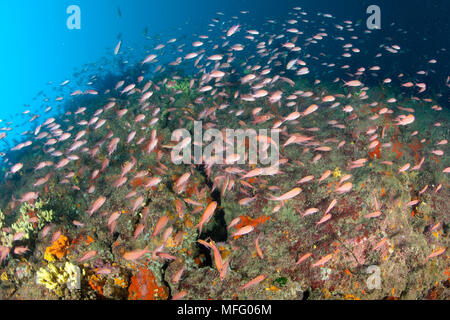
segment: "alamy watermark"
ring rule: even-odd
[[[366,273],[371,274],[366,281],[366,284],[369,290],[377,289],[381,289],[381,271],[380,267],[375,265],[372,265],[367,268]]]
[[[67,7],[66,12],[66,13],[70,15],[67,19],[66,24],[68,29],[71,30],[77,29],[81,29],[81,10],[79,6],[75,5],[71,5]]]
[[[377,30],[381,29],[381,10],[379,6],[375,5],[371,5],[367,8],[366,13],[371,15],[368,17],[366,25],[369,30]]]
[[[278,167],[279,161],[279,129],[260,129],[257,131],[254,129],[229,129],[219,130],[214,128],[210,128],[203,132],[203,124],[199,121],[194,121],[193,135],[186,129],[177,129],[172,134],[171,140],[179,143],[172,149],[171,156],[172,162],[177,165],[182,163],[187,164],[204,164],[208,166],[217,165],[247,164],[252,165],[260,164],[272,167]]]

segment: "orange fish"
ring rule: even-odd
[[[306,110],[305,108],[305,110],[302,114],[303,118],[304,117],[310,114],[316,112],[314,111],[318,110],[319,106],[315,104],[310,105]]]
[[[261,234],[259,234],[255,241],[255,248],[258,255],[261,259],[265,259],[264,258],[261,248],[260,250],[259,241],[259,240],[261,236]]]
[[[337,203],[337,200],[335,199],[333,199],[328,207],[325,212],[324,215],[327,215],[334,207]]]
[[[172,279],[172,282],[176,284],[177,283],[178,283],[181,278],[183,273],[185,269],[184,265],[180,270],[175,273]]]
[[[209,203],[204,212],[201,218],[199,223],[196,227],[200,228],[199,229],[199,233],[201,234],[203,225],[208,222],[216,209],[218,204],[216,204],[218,203],[214,201],[210,203]]]
[[[95,250],[91,250],[93,251],[89,251],[82,256],[78,261],[79,262],[83,262],[91,259],[97,255],[97,251]]]
[[[298,187],[296,187],[290,191],[278,197],[273,197],[273,196],[267,200],[276,201],[284,201],[295,197],[301,193],[302,191],[302,189]]]
[[[315,263],[310,266],[312,267],[317,267],[323,265],[331,259],[333,255],[331,254],[328,255],[322,258]]]
[[[172,300],[179,300],[183,298],[188,295],[187,291],[181,291],[176,294],[172,296]]]
[[[382,239],[372,250],[374,250],[372,251],[376,250],[381,247],[387,242],[387,238]]]
[[[89,211],[89,215],[92,216],[92,214],[98,210],[105,202],[106,201],[106,197],[102,196],[96,200]]]
[[[147,246],[143,249],[138,249],[133,251],[125,252],[123,256],[124,259],[129,261],[133,261],[138,259],[145,255],[146,254],[152,252],[148,250],[148,246]]]
[[[331,170],[326,170],[319,179],[318,182],[319,183],[320,183],[329,177],[331,174],[332,173]]]
[[[315,224],[318,225],[323,223],[331,219],[332,215],[331,214],[327,214],[323,216],[320,221],[319,221]]]
[[[310,251],[309,253],[307,253],[299,258],[297,262],[294,264],[297,265],[304,261],[313,255],[312,254]]]
[[[342,194],[348,192],[352,189],[352,183],[350,182],[348,182],[343,185],[339,187],[335,190],[337,193]]]
[[[233,232],[232,237],[235,237],[244,235],[249,233],[253,231],[254,230],[254,226],[250,225],[248,225],[238,229],[234,234]]]
[[[374,218],[378,217],[383,213],[380,211],[376,211],[372,213],[370,213],[365,215],[365,218]]]
[[[213,242],[211,243],[207,243],[206,241],[199,239],[198,242],[209,248],[213,250],[215,264],[217,269],[221,275],[221,279],[223,275],[224,277],[224,271],[226,272],[226,270],[224,270],[224,265],[223,262],[222,257],[219,250],[218,250],[216,246]],[[227,262],[230,260],[228,258]],[[227,263],[226,267],[229,265]]]
[[[426,261],[427,261],[431,258],[438,256],[442,254],[446,251],[446,248],[445,247],[432,253],[428,256],[427,255]]]
[[[169,220],[170,219],[166,216],[164,216],[160,218],[155,227],[155,229],[152,235],[153,238],[155,238],[158,233],[166,226]]]
[[[250,281],[243,286],[239,288],[239,291],[241,291],[245,289],[253,286],[258,284],[264,280],[267,276],[268,275],[260,275]]]

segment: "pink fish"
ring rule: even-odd
[[[410,165],[411,164],[407,163],[398,170],[399,173],[407,171],[410,167]]]
[[[108,146],[108,156],[112,156],[110,155],[115,151],[120,140],[120,138],[116,138],[118,137],[114,138],[113,138]]]
[[[162,238],[162,243],[164,243],[165,244],[173,232],[173,228],[172,227],[168,227],[164,232],[161,238]]]
[[[329,261],[332,257],[332,254],[328,254],[330,255],[325,256],[319,260],[315,263],[310,266],[312,267],[317,267],[323,265]]]
[[[257,196],[250,198],[245,198],[238,201],[239,206],[240,205],[244,205],[244,206],[249,204],[253,202],[253,201],[257,199]]]
[[[203,225],[208,222],[216,209],[218,204],[216,204],[218,203],[214,201],[210,203],[209,203],[204,212],[201,218],[199,223],[196,227],[200,228],[199,229],[199,233],[201,234]]]
[[[163,259],[170,260],[174,260],[178,259],[174,256],[164,252],[157,252],[156,255],[161,258]]]
[[[262,175],[264,171],[263,168],[257,168],[248,172],[240,178],[242,179],[251,178],[257,176]]]
[[[303,217],[319,212],[319,209],[317,208],[308,208],[302,215]]]
[[[335,199],[333,199],[328,207],[325,212],[324,215],[327,215],[334,207],[337,203],[337,200]]]
[[[323,216],[320,221],[317,222],[316,225],[319,225],[331,219],[332,215],[331,214],[327,214]]]
[[[386,243],[387,243],[387,238],[385,238],[381,240],[372,250],[372,251],[376,250],[380,248]]]
[[[157,223],[155,227],[155,229],[152,235],[153,238],[155,238],[158,233],[166,226],[169,221],[169,218],[166,216],[162,216]]]
[[[397,125],[398,125],[404,126],[412,123],[416,120],[415,119],[414,115],[410,114],[407,116],[401,116],[398,118],[397,119]]]
[[[431,153],[438,156],[442,156],[444,155],[444,151],[440,150],[433,150]]]
[[[53,236],[52,235],[51,243],[53,243],[57,240],[59,239],[62,234],[61,230],[57,230],[59,231],[55,232]]]
[[[419,190],[419,195],[423,194],[428,188],[430,186],[426,185],[420,192]]]
[[[13,237],[13,241],[18,241],[22,239],[25,234],[25,232],[21,231],[23,232],[20,232],[16,233]]]
[[[56,164],[55,168],[57,169],[60,169],[66,166],[70,161],[68,158],[65,158],[61,160]]]
[[[172,278],[172,283],[177,284],[181,278],[183,273],[185,269],[184,265],[180,270],[176,272]]]
[[[438,256],[442,254],[446,251],[446,250],[445,246],[444,248],[440,249],[436,251],[435,251],[428,256],[427,255],[426,261],[430,259],[431,258]]]
[[[352,189],[352,185],[353,186],[351,182],[348,182],[344,184],[336,189],[335,192],[340,193],[338,194],[342,194],[348,192]]]
[[[433,226],[430,230],[430,232],[432,232],[440,227],[441,223],[442,222],[439,222]]]
[[[330,176],[332,172],[330,171],[332,170],[326,170],[319,179],[318,182],[319,184]]]
[[[149,180],[145,186],[145,188],[150,188],[155,186],[159,184],[162,180],[160,177],[154,177],[150,179]]]
[[[298,187],[278,197],[273,197],[273,196],[267,200],[276,201],[283,201],[291,199],[295,197],[301,193],[302,191],[302,189]]]
[[[116,55],[117,55],[120,49],[121,43],[121,41],[119,41],[115,48],[114,53]]]
[[[234,234],[233,232],[232,237],[235,237],[244,235],[249,233],[253,231],[254,230],[254,226],[250,225],[248,225],[238,229]]]
[[[82,256],[78,261],[79,262],[83,262],[91,259],[97,255],[97,251],[96,250],[93,250],[89,251]]]
[[[261,259],[264,259],[264,256],[261,249],[259,245],[259,240],[261,236],[261,234],[259,234],[255,241],[255,248],[258,255]]]
[[[137,239],[138,236],[142,233],[144,229],[144,225],[140,223],[136,228],[133,236],[135,240],[136,239]]]
[[[176,294],[172,296],[172,300],[180,300],[189,294],[188,293],[187,291],[181,291]]]
[[[304,117],[315,112],[315,111],[319,109],[319,106],[315,104],[311,105],[303,111],[302,116]]]
[[[149,250],[147,245],[144,249],[138,249],[133,251],[125,252],[123,256],[124,259],[130,261],[138,260],[139,259],[146,254],[152,252],[150,251]]]
[[[95,273],[97,274],[104,275],[110,274],[112,271],[112,269],[110,268],[97,268],[99,269],[95,269]]]
[[[45,238],[48,234],[51,228],[51,225],[48,225],[46,226],[42,229],[41,234],[42,238]]]
[[[117,220],[120,216],[120,212],[116,211],[117,212],[113,212],[110,216],[107,222],[108,227],[110,225]]]
[[[101,196],[94,202],[91,208],[88,213],[91,217],[93,213],[95,213],[105,202],[107,197]]]
[[[114,181],[112,185],[116,188],[118,188],[125,184],[128,179],[126,178],[128,177],[122,177],[118,178],[118,179]]]
[[[72,222],[75,226],[80,227],[84,227],[82,226],[86,225],[76,220],[73,220]]]
[[[4,260],[6,259],[10,252],[10,248],[8,247],[6,247],[0,246],[0,263]]]
[[[17,255],[21,255],[27,252],[28,251],[30,251],[28,247],[27,246],[25,247],[15,247],[13,252]]]
[[[143,196],[139,196],[134,202],[133,206],[131,210],[133,212],[134,212],[140,207],[141,207],[144,201],[145,200]]]
[[[240,27],[240,25],[235,25],[231,27],[227,32],[227,36],[229,37],[236,33],[237,31]]]
[[[313,255],[311,254],[313,253],[308,252],[310,253],[307,253],[299,258],[295,264],[296,265],[297,265],[304,261]]]
[[[23,164],[22,163],[18,163],[14,165],[13,165],[10,170],[10,173],[15,173],[19,171],[19,170],[23,168]]]
[[[307,176],[301,179],[296,183],[298,184],[302,184],[313,180],[314,178],[314,176],[310,175],[311,176]]]
[[[29,202],[33,200],[36,200],[38,197],[38,193],[36,192],[29,192],[25,194],[24,194],[20,200],[20,202]]]
[[[136,163],[136,159],[132,156],[132,161],[126,163],[122,166],[121,177],[123,177],[133,168]]]
[[[267,275],[260,275],[250,281],[243,286],[239,288],[239,291],[241,291],[248,288],[256,285],[263,281],[265,278],[266,280]]]
[[[215,265],[221,276],[221,279],[223,279],[226,273],[226,268],[227,270],[228,264],[224,265],[220,251],[219,251],[214,242],[208,243],[206,241],[199,239],[198,242],[207,247],[213,250]],[[229,259],[226,261],[229,262]]]
[[[363,217],[367,218],[374,218],[378,217],[383,213],[380,211],[375,211],[375,212],[367,214]]]
[[[233,219],[227,227],[227,229],[229,229],[238,224],[239,222],[240,224],[241,219],[240,217],[236,217],[238,218]]]
[[[419,200],[412,200],[405,204],[405,207],[408,207],[417,205],[419,202]]]
[[[143,64],[151,62],[158,56],[154,54],[151,54],[147,56],[142,63]]]
[[[186,173],[184,173],[180,178],[179,177],[175,183],[175,190],[177,190],[177,193],[181,193],[183,189],[183,187],[187,182],[191,174],[188,172]]]
[[[346,82],[344,81],[345,86],[354,87],[358,87],[364,85],[358,80],[352,80],[348,82]]]

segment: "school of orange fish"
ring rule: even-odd
[[[253,246],[256,259],[268,260],[268,253],[261,240],[272,232],[270,225],[283,210],[294,209],[299,221],[308,221],[311,233],[324,234],[337,222],[337,216],[358,200],[372,204],[362,217],[364,225],[383,224],[391,208],[397,206],[409,217],[412,211],[417,215],[422,202],[442,194],[444,201],[438,208],[447,208],[449,161],[447,156],[448,112],[435,99],[439,94],[427,95],[432,89],[427,82],[434,68],[439,68],[439,60],[432,58],[424,60],[420,69],[402,73],[376,63],[385,55],[402,57],[407,52],[390,38],[379,44],[377,52],[366,52],[363,45],[374,33],[351,21],[339,21],[330,14],[312,14],[296,6],[285,20],[268,20],[259,30],[244,22],[250,12],[242,11],[237,16],[227,17],[219,11],[204,34],[192,34],[192,41],[182,43],[174,38],[153,47],[135,64],[137,69],[145,67],[153,70],[152,78],[146,74],[124,78],[103,93],[92,89],[74,89],[68,98],[58,97],[55,102],[84,101],[59,115],[48,117],[24,134],[24,140],[3,153],[6,169],[1,188],[2,211],[8,216],[15,216],[24,202],[33,203],[38,200],[67,201],[75,206],[70,217],[61,212],[58,220],[40,229],[36,241],[52,243],[65,233],[73,240],[78,234],[107,230],[114,259],[124,265],[158,261],[181,266],[173,272],[172,283],[180,282],[188,267],[181,262],[193,258],[177,250],[189,229],[197,234],[196,246],[211,253],[211,267],[217,270],[218,281],[227,281],[231,272],[239,272],[232,253],[241,246]],[[201,121],[203,128],[235,129],[263,128],[279,132],[279,143],[263,135],[256,138],[278,144],[280,155],[276,166],[237,164],[241,157],[236,153],[219,163],[204,157],[202,165],[173,165],[170,152],[178,141],[171,141],[171,130],[191,127],[194,121]],[[338,250],[298,246],[288,268],[304,265],[312,270],[325,268],[338,259]],[[412,187],[404,177],[415,172],[420,175],[423,182],[404,203],[379,192],[381,176],[399,177],[407,194]],[[270,215],[270,222],[245,224],[241,215],[226,214],[227,241],[216,241],[209,230],[219,211],[237,207],[253,219]],[[448,213],[430,216],[428,232],[440,231],[439,246],[429,246],[424,261],[445,258],[447,238]],[[13,246],[0,246],[0,260],[5,266],[10,259],[30,258],[33,250],[21,234],[14,234]],[[273,271],[244,276],[233,289],[240,294],[248,289],[264,290],[259,286],[273,276]],[[88,263],[107,256],[97,247],[86,247],[75,253],[77,263]],[[370,234],[375,242],[367,251],[374,252],[390,249],[391,240],[387,233],[379,234]],[[128,54],[126,44],[119,40],[112,53],[113,59]],[[361,54],[371,57],[372,65],[357,65]],[[26,112],[32,125],[46,116]],[[186,77],[179,70],[191,70],[187,88],[179,88]],[[171,296],[177,299],[190,296],[186,288]],[[113,267],[102,267],[98,273],[105,275],[115,271]],[[330,80],[321,80],[321,70],[326,70],[327,76],[339,75]],[[3,127],[0,139],[6,139],[8,128]],[[442,82],[443,88],[450,87],[449,77]],[[64,88],[72,84],[68,79],[59,85]],[[2,231],[13,235],[13,230],[5,226]],[[332,54],[326,49],[331,46],[337,48]],[[298,241],[309,235],[296,234]],[[214,190],[220,191],[220,197],[212,196]]]

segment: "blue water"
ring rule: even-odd
[[[448,104],[448,88],[443,87],[443,81],[449,74],[449,52],[440,50],[449,47],[450,2],[445,0],[421,1],[331,1],[327,0],[317,1],[252,1],[232,0],[226,1],[210,0],[178,1],[132,0],[128,1],[110,0],[106,1],[98,0],[60,1],[52,0],[32,1],[2,0],[0,4],[0,37],[2,44],[0,55],[0,94],[1,98],[0,111],[1,127],[8,121],[13,121],[13,131],[8,134],[8,139],[16,137],[29,127],[20,125],[30,119],[21,117],[21,112],[28,110],[40,114],[50,105],[56,113],[61,103],[54,100],[59,96],[67,97],[71,90],[80,89],[73,74],[87,64],[97,63],[90,69],[114,67],[102,64],[102,57],[113,58],[113,51],[120,37],[122,41],[122,51],[129,51],[137,59],[141,59],[157,45],[170,39],[188,37],[195,33],[205,32],[208,24],[218,11],[223,12],[227,22],[242,10],[249,10],[249,15],[239,17],[257,27],[269,19],[284,19],[293,6],[300,6],[309,12],[333,13],[337,21],[347,19],[364,23],[367,17],[365,10],[370,3],[380,5],[382,12],[382,30],[377,31],[377,38],[393,37],[402,47],[412,49],[405,59],[385,62],[400,70],[432,58],[437,58],[443,66],[432,75],[438,86],[434,88],[443,94],[440,103]],[[67,7],[74,4],[81,8],[81,30],[69,30],[65,24],[69,16],[66,12]],[[399,37],[398,28],[402,28],[409,36]],[[363,44],[368,48],[380,43],[375,41]],[[73,81],[61,89],[59,84],[66,80]],[[371,61],[357,61],[361,66]]]

